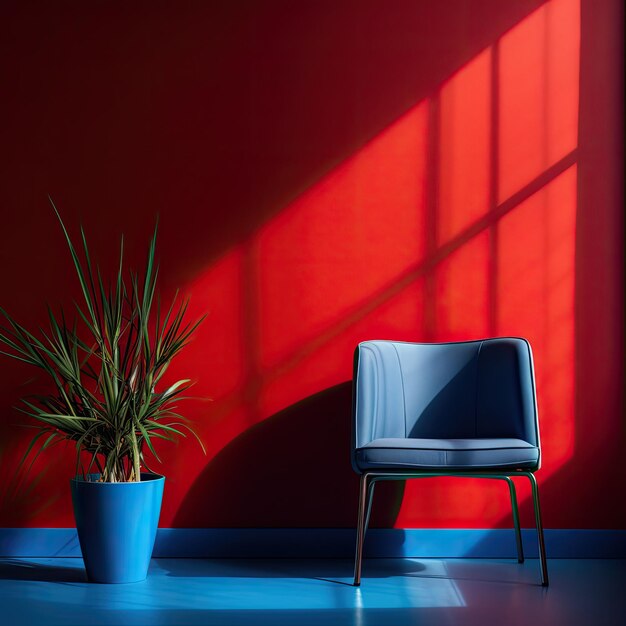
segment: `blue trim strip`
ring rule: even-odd
[[[355,535],[354,529],[179,529],[163,528],[158,531],[153,557],[204,558],[353,558]],[[516,558],[514,533],[513,529],[371,529],[366,536],[365,557],[453,558],[457,557]],[[81,552],[75,529],[59,528],[0,528],[0,557],[10,558],[33,557],[81,557]],[[548,558],[626,558],[626,530],[563,530],[547,529],[545,533]],[[533,529],[523,529],[524,553],[529,558],[538,557],[536,533]]]

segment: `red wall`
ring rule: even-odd
[[[68,253],[45,196],[50,192],[74,233],[82,222],[104,267],[111,267],[120,233],[126,234],[131,264],[140,265],[156,215],[160,215],[161,292],[166,300],[177,286],[192,297],[191,317],[210,312],[192,344],[170,373],[197,378],[196,392],[213,402],[189,402],[187,409],[208,448],[206,458],[192,441],[162,448],[167,484],[161,526],[349,526],[354,523],[357,479],[349,464],[350,383],[353,347],[362,339],[450,340],[509,334],[528,336],[535,350],[544,461],[540,479],[547,528],[622,528],[626,520],[626,506],[614,500],[625,438],[622,401],[623,365],[621,129],[623,110],[620,1],[565,0],[502,2],[495,0],[241,2],[207,2],[5,2],[0,9],[2,75],[0,176],[2,193],[0,304],[29,325],[43,324],[46,303],[68,307],[78,292]],[[72,449],[43,453],[28,478],[13,475],[31,434],[11,407],[40,384],[29,370],[5,359],[0,365],[0,526],[73,526],[67,482],[73,471]],[[480,527],[509,524],[507,494],[499,485],[447,480],[382,486],[373,523],[401,527]],[[521,488],[526,524],[531,524],[526,491]]]

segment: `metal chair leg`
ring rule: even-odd
[[[534,508],[536,525],[537,529],[540,561],[541,569],[542,586],[548,586],[549,584],[545,546],[541,515],[538,488],[536,479],[533,473],[528,472],[524,474],[529,478],[531,484]]]
[[[518,505],[514,481],[509,477],[504,477],[509,487],[512,510],[513,519],[515,530],[516,544],[517,548],[518,562],[523,564],[524,560],[524,556],[520,524]]]
[[[373,490],[373,482],[370,483],[369,474],[362,474],[360,479],[359,502],[358,508],[357,531],[356,548],[353,586],[360,586],[363,548],[365,534],[369,520],[371,509]]]
[[[369,525],[371,514],[375,484],[375,480],[371,480],[369,483],[367,497],[367,510],[364,529],[364,537],[367,532]]]

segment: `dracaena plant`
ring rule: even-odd
[[[124,240],[122,235],[117,271],[112,284],[103,280],[99,267],[92,263],[84,231],[81,226],[81,255],[74,245],[54,203],[50,200],[68,245],[82,293],[82,301],[76,304],[77,318],[69,324],[62,310],[58,316],[48,307],[49,331],[29,332],[1,307],[0,342],[3,354],[43,370],[52,383],[51,393],[24,398],[19,409],[36,420],[37,430],[22,460],[32,458],[31,465],[41,451],[62,440],[75,442],[77,457],[77,475],[82,470],[83,476],[98,473],[103,482],[140,481],[142,466],[149,469],[145,457],[146,447],[158,461],[153,441],[191,434],[202,444],[185,417],[178,412],[177,405],[192,382],[188,379],[179,380],[162,389],[162,378],[171,361],[186,345],[202,319],[187,324],[184,320],[189,300],[178,301],[178,292],[164,315],[155,299],[158,267],[155,263],[156,227],[150,242],[145,270],[142,276],[135,272],[124,272]]]

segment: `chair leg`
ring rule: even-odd
[[[523,564],[524,560],[524,556],[520,524],[518,505],[514,481],[510,477],[506,477],[505,479],[509,487],[512,510],[513,519],[515,530],[516,544],[517,548],[518,562]]]
[[[533,473],[529,472],[525,474],[529,479],[531,484],[536,524],[538,536],[539,551],[541,570],[541,578],[543,586],[548,586],[549,584],[545,546],[541,515],[538,488],[536,479]]]
[[[358,508],[357,531],[356,548],[353,586],[359,586],[361,577],[362,559],[364,541],[371,510],[374,483],[369,481],[369,474],[362,474],[360,479],[359,502]]]
[[[369,483],[367,497],[367,509],[365,521],[364,532],[364,537],[368,529],[371,515],[371,514],[375,484],[376,484],[374,480],[371,480]]]

